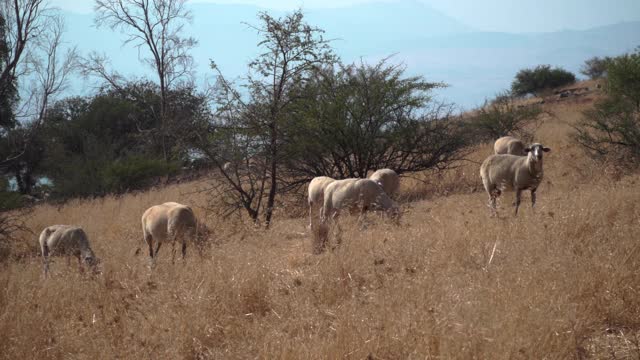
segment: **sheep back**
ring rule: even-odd
[[[509,136],[505,136],[496,140],[494,144],[494,150],[495,154],[508,154],[522,156],[526,155],[524,143],[520,140],[514,137]]]
[[[325,190],[324,205],[324,213],[330,216],[333,211],[348,208],[351,212],[359,209],[364,211],[368,210],[377,209],[387,210],[393,207],[393,203],[381,187],[374,181],[370,179],[346,179],[344,180],[337,180],[329,184]]]
[[[316,204],[322,204],[326,187],[331,183],[335,181],[333,178],[325,176],[320,176],[312,179],[308,187],[308,200],[309,206]]]
[[[175,206],[168,210],[168,233],[173,234],[180,231],[195,231],[197,225],[195,216],[192,209],[190,207],[183,205]]]
[[[369,178],[369,179],[374,181],[381,185],[387,195],[391,196],[398,190],[400,183],[399,175],[395,171],[391,169],[381,169],[374,172]]]
[[[174,233],[176,230],[196,228],[196,219],[192,209],[185,205],[174,202],[168,202],[160,205],[153,206],[146,210],[142,216],[142,224],[144,232],[152,235],[158,241],[167,241],[169,233]]]

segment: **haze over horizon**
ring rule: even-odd
[[[481,105],[485,100],[508,88],[516,72],[522,68],[543,64],[563,67],[577,74],[584,60],[594,56],[614,56],[632,50],[640,44],[640,1],[616,0],[617,6],[606,6],[611,11],[605,12],[597,1],[589,0],[580,2],[569,0],[562,5],[554,4],[550,0],[528,1],[510,6],[506,0],[489,0],[470,8],[471,0],[455,0],[447,4],[432,0],[350,0],[342,2],[335,0],[285,0],[269,2],[269,9],[258,0],[195,0],[188,3],[193,13],[193,22],[185,28],[185,35],[193,36],[200,42],[192,53],[197,64],[197,83],[203,83],[205,78],[213,76],[209,61],[214,59],[225,76],[233,78],[245,73],[250,59],[257,54],[257,36],[245,23],[257,23],[257,12],[267,9],[276,17],[302,6],[307,23],[325,30],[327,38],[334,39],[332,46],[344,62],[375,62],[393,55],[391,61],[406,64],[408,75],[423,75],[427,80],[448,83],[449,87],[436,92],[437,96],[467,109]],[[122,45],[123,35],[106,28],[95,28],[91,1],[53,0],[54,4],[63,9],[67,23],[66,42],[77,45],[83,56],[92,51],[108,54],[114,69],[131,78],[147,75],[147,69],[137,61],[138,51],[131,45]],[[90,85],[85,81],[76,81],[73,93],[87,95]],[[571,31],[556,31],[564,28],[576,28]],[[620,23],[630,19],[637,22]]]
[[[266,5],[264,0],[193,0],[192,3],[204,3],[238,5],[251,5],[266,9],[289,11],[299,8],[306,10],[326,8],[345,8],[361,4],[384,3],[400,4],[405,3],[419,3],[427,5],[464,24],[476,31],[520,33],[539,32],[552,32],[566,30],[582,30],[625,22],[640,21],[640,0],[613,0],[605,2],[597,0],[526,0],[515,2],[508,0],[450,0],[446,1],[436,0],[270,0]],[[53,0],[52,3],[64,10],[76,13],[92,13],[94,2],[85,0]]]

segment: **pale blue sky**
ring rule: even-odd
[[[548,32],[566,29],[584,29],[626,21],[640,20],[640,0],[484,0],[415,0],[425,3],[477,30],[484,31],[515,32]],[[205,2],[235,4],[251,4],[266,8],[285,10],[301,7],[304,9],[348,6],[360,3],[414,1],[413,0],[260,0],[193,0],[193,2]],[[92,11],[93,1],[87,0],[51,0],[54,4],[66,10],[85,13]]]
[[[438,91],[438,95],[468,109],[482,104],[484,100],[509,87],[517,70],[541,64],[559,66],[577,73],[586,59],[595,56],[614,56],[631,51],[640,44],[640,0],[494,0],[284,0],[270,1],[248,0],[191,0],[195,10],[193,22],[185,29],[186,33],[198,39],[199,45],[191,51],[197,66],[198,82],[214,75],[209,65],[213,59],[227,77],[233,78],[246,73],[246,64],[257,54],[257,35],[242,22],[255,22],[257,9],[292,10],[300,7],[308,13],[307,21],[326,30],[326,36],[335,40],[331,46],[345,63],[363,60],[374,62],[395,53],[392,61],[406,64],[408,74],[425,76],[428,80],[445,82],[451,86]],[[136,61],[140,55],[132,45],[122,46],[124,36],[118,31],[93,26],[93,0],[48,0],[68,12],[66,41],[77,46],[83,54],[93,51],[108,54],[114,68],[131,78],[149,75],[149,69]],[[564,29],[583,30],[624,21],[637,21],[591,31],[555,32]],[[90,85],[76,81],[77,92],[86,94]],[[203,3],[250,5],[246,6],[202,6]]]

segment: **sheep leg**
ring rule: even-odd
[[[187,246],[186,241],[183,237],[182,246],[182,259],[184,260],[186,256],[186,254]]]
[[[44,274],[45,278],[47,278],[49,270],[49,264],[48,257],[44,256],[46,257],[43,257],[44,265]]]
[[[84,269],[82,265],[82,262],[81,257],[79,254],[77,257],[78,262],[79,270],[81,273],[84,273]]]
[[[531,197],[532,205],[532,209],[534,209],[536,201],[536,190],[538,189],[531,189]]]
[[[154,252],[154,256],[153,254],[152,258],[157,258],[159,249],[160,249],[162,242],[158,241],[157,240],[156,248]]]
[[[44,277],[47,278],[49,270],[49,254],[48,247],[45,246],[43,249],[43,257]]]
[[[517,191],[516,189],[516,194],[515,211],[515,215],[516,217],[518,213],[518,209],[521,202],[521,196],[522,190],[518,189]]]
[[[366,228],[366,214],[368,209],[367,207],[363,207],[358,218],[358,223],[360,224],[361,228],[362,229]]]
[[[341,210],[339,209],[334,209],[330,211],[331,215],[329,217],[331,226],[333,228],[333,232],[335,235],[336,242],[339,244],[341,243],[341,235],[342,231],[338,218],[340,214]],[[325,245],[328,241],[328,237],[325,241]]]
[[[151,235],[149,235],[145,234],[145,239],[144,239],[147,244],[149,248],[149,255],[152,260],[154,256],[153,247],[153,239]]]
[[[172,242],[172,264],[175,264],[175,257],[176,253],[175,244],[176,240],[174,239]]]
[[[496,205],[497,198],[500,194],[500,190],[496,189],[491,190],[489,193],[490,198],[489,202],[489,206],[491,210],[491,216],[496,216],[497,214],[497,203]]]

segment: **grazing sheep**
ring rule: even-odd
[[[522,156],[526,156],[525,147],[522,141],[516,138],[509,136],[504,136],[495,141],[494,148],[495,154],[508,154]]]
[[[222,166],[222,170],[229,175],[237,176],[238,175],[242,176],[247,174],[249,175],[258,176],[262,175],[262,170],[266,167],[253,157],[247,161],[233,162],[227,162]]]
[[[543,152],[550,152],[549,148],[543,146],[542,144],[536,143],[525,149],[528,154],[526,157],[507,154],[490,155],[483,163],[480,170],[480,174],[485,188],[490,197],[490,206],[492,210],[492,214],[496,215],[496,198],[501,195],[503,190],[516,190],[515,215],[517,215],[519,206],[521,201],[521,192],[527,189],[531,191],[532,209],[536,201],[536,191],[543,178]]]
[[[324,251],[325,246],[328,239],[329,229],[328,221],[337,219],[342,209],[347,209],[351,212],[360,211],[360,221],[368,210],[384,210],[387,215],[398,222],[400,215],[399,209],[384,191],[381,186],[374,181],[369,179],[346,179],[344,180],[336,180],[327,185],[324,191],[324,198],[322,212],[322,220],[312,241],[314,254],[318,254]]]
[[[195,237],[197,222],[193,211],[190,207],[174,202],[167,202],[160,205],[153,206],[146,210],[142,216],[142,224],[144,239],[149,247],[149,252],[152,263],[157,256],[161,243],[169,241],[172,243],[172,261],[175,262],[175,243],[179,238],[182,243],[182,258],[185,258],[187,245],[186,242],[188,237],[193,240]],[[155,240],[156,245],[155,252],[153,249],[153,244]]]
[[[392,196],[398,190],[400,183],[399,175],[395,171],[391,169],[381,169],[374,172],[369,178],[369,179],[374,181],[380,185],[388,196]]]
[[[331,183],[335,181],[335,179],[325,176],[320,176],[312,179],[308,187],[308,194],[309,216],[309,226],[311,229],[312,223],[312,212],[314,207],[319,208],[320,212],[320,217],[322,217],[322,210],[324,198],[324,192],[326,187]]]
[[[370,179],[347,179],[343,180],[337,180],[331,183],[325,188],[322,215],[323,222],[325,222],[330,218],[336,218],[343,208],[347,208],[352,212],[359,211],[361,215],[370,210],[384,210],[387,215],[393,218],[397,219],[399,215],[399,209],[389,197],[378,183]]]
[[[89,244],[88,238],[83,229],[77,226],[67,225],[53,225],[44,229],[39,237],[39,241],[43,258],[44,270],[45,278],[48,274],[49,270],[49,257],[53,255],[58,256],[71,256],[77,257],[79,266],[81,271],[83,262],[89,266],[96,273],[96,266],[99,261],[96,257]]]

